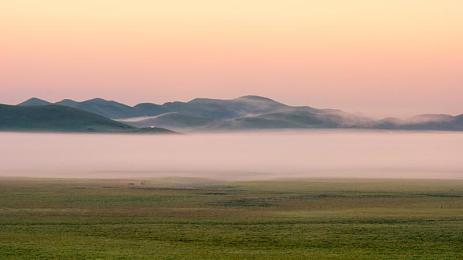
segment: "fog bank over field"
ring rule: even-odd
[[[441,132],[429,132],[347,131],[330,130],[326,131],[274,132],[253,132],[226,134],[203,134],[147,136],[143,135],[53,134],[0,133],[0,176],[54,177],[67,178],[146,178],[171,177],[192,177],[231,180],[326,177],[369,178],[463,178],[463,133]]]

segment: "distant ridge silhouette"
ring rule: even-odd
[[[405,130],[438,130],[463,131],[463,115],[456,116],[446,115],[419,115],[406,120],[394,118],[387,118],[379,120],[361,116],[334,109],[320,109],[307,106],[290,106],[266,97],[252,95],[248,95],[232,99],[222,99],[196,98],[186,102],[175,101],[162,104],[146,103],[131,106],[114,101],[96,98],[80,102],[75,100],[67,99],[54,103],[55,104],[89,112],[139,128],[158,127],[172,129],[179,131],[223,131],[246,130],[275,129],[318,129],[329,128],[374,129]],[[19,106],[39,106],[50,105],[48,101],[37,98],[32,98],[19,104]]]

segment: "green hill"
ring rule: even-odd
[[[20,106],[0,105],[0,131],[42,131],[47,132],[51,131],[62,132],[123,132],[138,131],[138,129],[119,122],[114,121],[98,115],[68,107],[56,105],[32,106]]]
[[[56,103],[58,105],[66,106],[93,113],[101,115],[105,117],[114,119],[119,118],[126,118],[131,117],[138,116],[134,108],[124,104],[113,101],[110,101],[99,98],[88,100],[83,102],[79,102],[72,100],[67,99]]]
[[[50,105],[51,103],[45,100],[37,98],[33,97],[35,98],[31,98],[17,105],[22,106],[39,106]]]

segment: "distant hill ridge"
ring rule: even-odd
[[[20,106],[0,105],[0,131],[22,131],[45,132],[84,132],[107,133],[169,133],[170,131],[165,129],[157,128],[142,129],[112,120],[97,114],[69,107],[58,105],[48,105],[43,102],[38,102],[41,100],[32,100]]]
[[[175,101],[162,104],[146,103],[131,106],[114,101],[97,98],[80,102],[68,99],[54,103],[58,105],[65,106],[97,114],[136,127],[158,127],[172,129],[180,131],[212,131],[235,130],[284,129],[333,128],[391,129],[406,130],[440,130],[463,131],[463,115],[458,116],[444,115],[421,115],[405,120],[394,118],[389,118],[377,120],[348,113],[334,109],[320,109],[307,106],[290,106],[266,97],[250,95],[231,99],[196,98],[187,102]],[[21,106],[43,106],[51,103],[42,99],[32,98],[18,105]]]

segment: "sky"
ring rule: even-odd
[[[80,100],[100,97],[132,104],[146,101],[160,103],[175,100],[186,101],[196,97],[231,98],[250,94],[266,96],[293,105],[307,105],[323,108],[337,108],[351,112],[374,116],[405,116],[424,113],[440,113],[463,114],[463,1],[459,0],[279,0],[168,0],[85,0],[73,1],[51,0],[0,0],[0,103],[14,104],[33,96],[53,101],[69,98]]]

